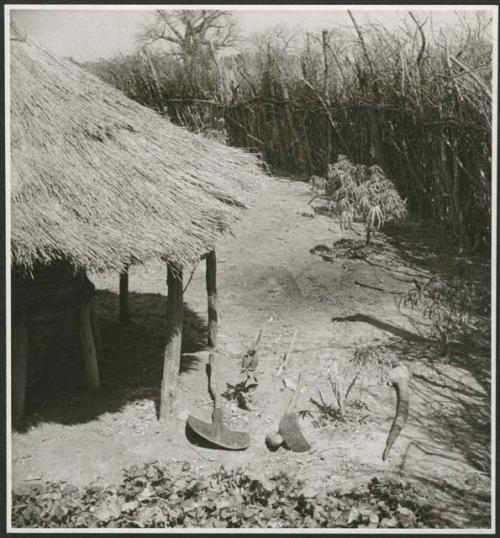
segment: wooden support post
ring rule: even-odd
[[[171,416],[174,410],[175,398],[180,366],[182,340],[183,318],[183,278],[182,267],[169,263],[167,266],[167,284],[168,288],[167,305],[167,314],[166,345],[164,355],[164,360],[160,408],[160,420],[165,421]]]
[[[126,265],[120,274],[120,294],[119,298],[120,302],[120,323],[127,323],[129,320],[128,295],[129,279],[128,265]]]
[[[102,343],[100,331],[95,307],[95,299],[96,298],[92,297],[89,302],[89,310],[90,322],[94,339],[96,351],[97,358],[98,362],[102,359]]]
[[[14,321],[12,336],[11,371],[12,417],[15,422],[24,416],[25,403],[28,348],[28,342],[26,325],[23,320]]]
[[[216,273],[216,255],[215,250],[211,250],[206,257],[206,284],[208,303],[208,347],[215,347],[217,344],[217,330],[218,326],[217,305]]]
[[[87,381],[88,390],[94,390],[98,389],[100,384],[96,348],[90,317],[90,303],[87,302],[82,304],[78,312],[78,322],[80,337],[82,359],[84,363],[85,370]]]

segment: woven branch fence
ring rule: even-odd
[[[478,30],[446,37],[446,42],[425,43],[417,31],[411,40],[375,28],[363,35],[357,26],[359,40],[342,49],[333,33],[307,34],[301,46],[291,51],[281,49],[269,41],[260,51],[243,53],[220,61],[205,58],[184,63],[165,54],[144,52],[84,66],[123,91],[130,97],[165,114],[176,123],[223,140],[229,144],[261,153],[269,164],[281,172],[306,175],[325,174],[328,164],[336,161],[338,154],[344,154],[353,162],[381,166],[406,200],[412,216],[442,223],[459,245],[485,250],[489,250],[491,227],[491,109],[492,43],[486,32]]]

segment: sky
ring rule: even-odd
[[[131,6],[124,9],[96,9],[96,5],[84,10],[78,6],[63,6],[59,8],[40,6],[36,9],[25,6],[12,6],[12,17],[21,29],[41,44],[56,54],[80,61],[85,61],[108,58],[121,53],[126,54],[134,50],[135,36],[150,14],[148,8]],[[299,27],[309,30],[314,30],[339,26],[353,26],[346,11],[342,10],[314,9],[310,6],[289,6],[285,9],[281,6],[257,6],[257,9],[235,9],[234,13],[244,36],[283,23],[293,28]],[[380,21],[391,27],[398,24],[408,11],[395,11],[391,6],[375,11],[373,7],[368,10],[358,11],[359,6],[351,6],[360,25],[368,21]],[[451,5],[444,10],[432,11],[434,25],[454,25],[458,23],[458,19]],[[419,14],[419,6],[413,6],[412,12]],[[154,6],[167,8],[171,6]]]

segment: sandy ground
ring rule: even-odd
[[[404,254],[411,251],[389,245],[383,233],[375,237],[387,245],[381,253],[370,256],[371,264],[361,260],[336,260],[328,262],[310,252],[310,248],[345,238],[360,238],[352,231],[341,231],[337,222],[325,216],[307,217],[310,194],[304,183],[278,179],[235,230],[235,236],[218,244],[219,345],[217,354],[220,393],[240,380],[240,357],[263,329],[256,376],[258,385],[253,393],[249,412],[224,399],[228,422],[235,428],[249,431],[252,443],[246,451],[230,452],[195,446],[186,439],[185,424],[189,413],[209,422],[212,410],[205,369],[208,352],[204,345],[206,317],[205,275],[203,262],[196,269],[186,293],[186,341],[180,375],[176,415],[167,426],[157,421],[155,405],[161,378],[166,286],[164,265],[155,263],[130,269],[130,324],[121,327],[118,321],[118,279],[116,275],[91,277],[99,290],[97,302],[104,350],[101,367],[102,387],[96,394],[85,393],[78,368],[61,386],[51,383],[41,399],[31,402],[26,427],[12,433],[13,485],[36,480],[62,480],[80,485],[96,482],[109,484],[119,481],[124,467],[155,460],[180,468],[186,460],[202,474],[220,466],[244,466],[257,474],[270,475],[281,469],[306,480],[312,491],[367,482],[373,475],[393,474],[421,482],[452,526],[472,526],[478,513],[488,511],[489,468],[489,357],[474,351],[438,360],[429,340],[429,326],[412,311],[398,310],[394,293],[410,288],[413,277],[427,274],[424,265]],[[354,387],[349,399],[360,404],[356,419],[345,424],[332,421],[319,428],[312,424],[319,408],[310,399],[335,403],[327,372],[334,357],[345,367],[360,345],[377,345],[383,368],[372,361]],[[301,370],[306,377],[298,408],[312,413],[300,421],[303,433],[313,447],[308,453],[296,454],[280,449],[272,454],[264,445],[265,435],[276,430],[292,391]],[[388,364],[407,363],[413,375],[410,418],[385,464],[381,457],[394,412],[396,399],[394,389],[382,382]],[[275,375],[296,328],[298,336],[284,376]]]

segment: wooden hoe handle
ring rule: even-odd
[[[296,405],[300,396],[300,392],[303,382],[303,373],[301,372],[298,379],[294,394],[292,396],[286,410],[286,413],[292,412]]]
[[[209,391],[214,401],[214,407],[217,408],[218,406],[218,398],[216,390],[216,375],[215,356],[212,352],[209,356],[209,369],[208,373],[209,383]]]

